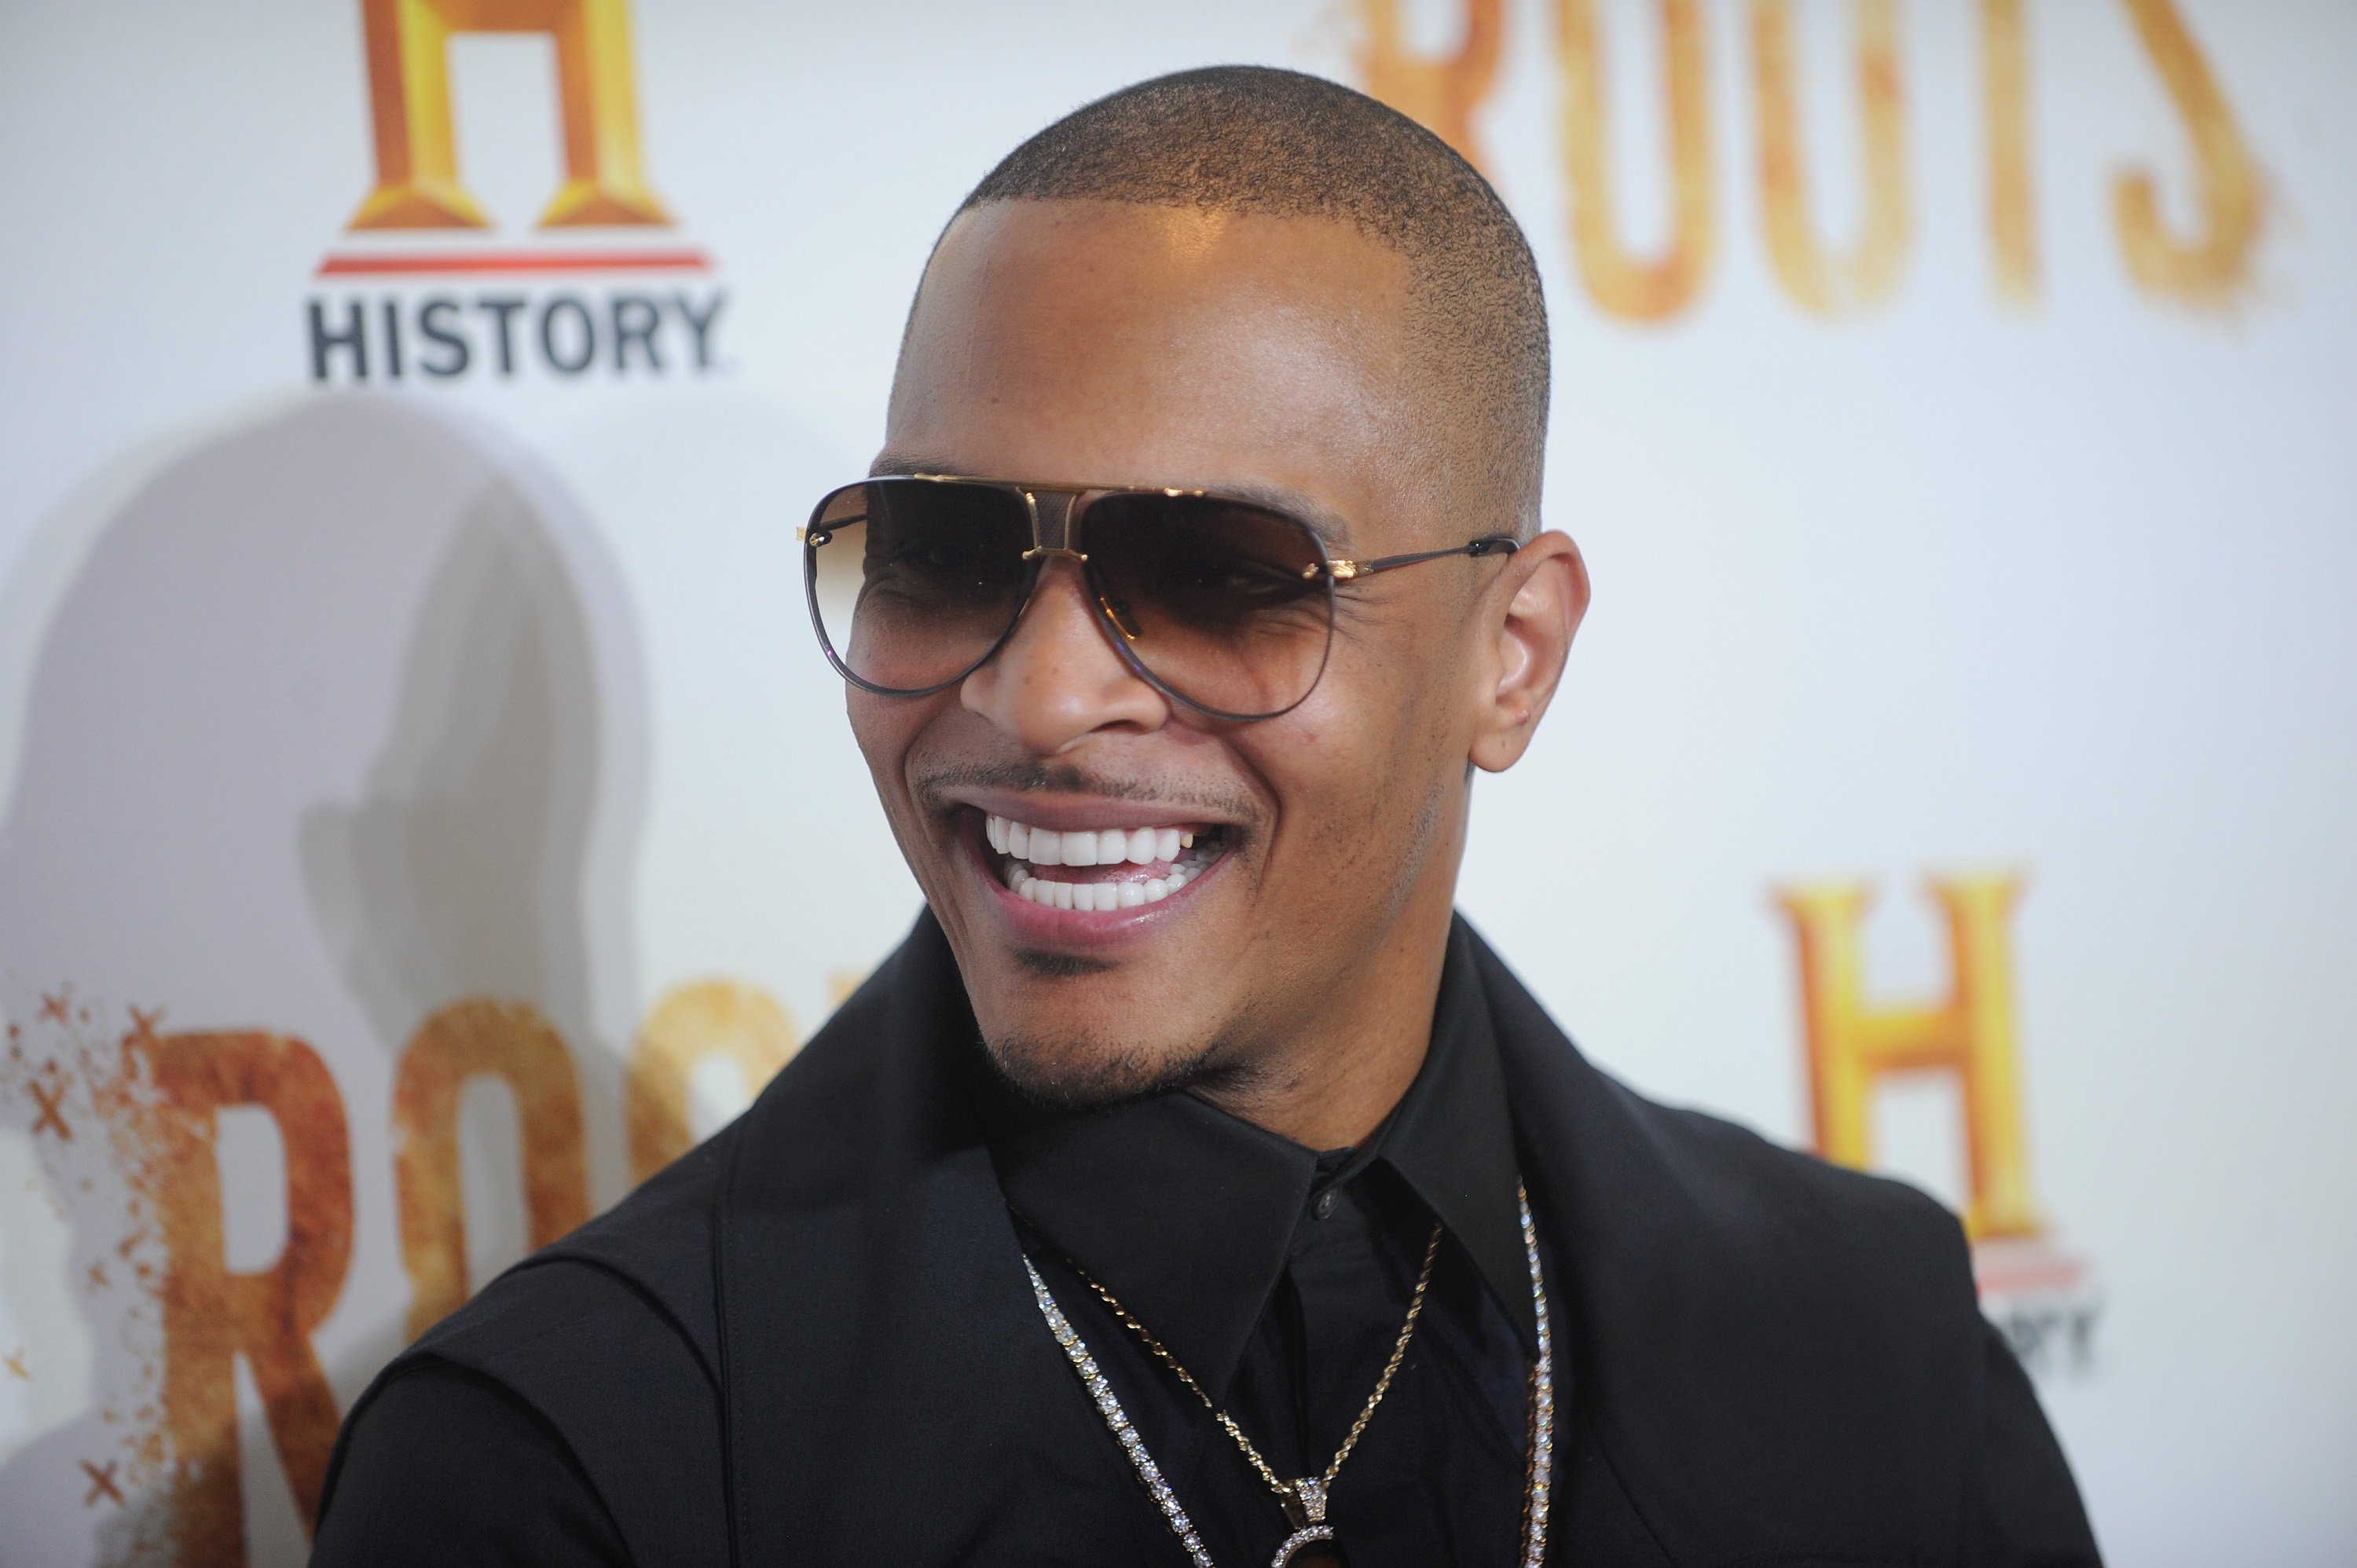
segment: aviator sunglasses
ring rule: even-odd
[[[1098,627],[1128,669],[1167,696],[1217,720],[1245,722],[1275,717],[1301,703],[1323,674],[1334,632],[1337,584],[1437,559],[1512,553],[1519,544],[1512,535],[1485,535],[1451,548],[1359,561],[1329,556],[1318,533],[1304,521],[1267,505],[1189,489],[1056,486],[928,474],[873,478],[828,493],[802,531],[808,603],[827,659],[853,684],[883,696],[921,696],[957,684],[1008,641],[1049,560],[1069,559],[1082,573]]]

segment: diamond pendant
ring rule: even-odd
[[[1327,1505],[1326,1480],[1320,1477],[1307,1477],[1286,1485],[1281,1502],[1295,1530],[1278,1547],[1272,1560],[1272,1568],[1348,1568],[1348,1562],[1325,1519]]]

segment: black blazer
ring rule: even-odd
[[[353,1409],[329,1468],[320,1513],[332,1520],[356,1426],[389,1383],[425,1365],[488,1380],[555,1435],[639,1563],[1103,1563],[1105,1510],[1150,1508],[1037,1314],[993,1165],[968,1110],[974,1030],[945,940],[931,915],[736,1122],[572,1236],[518,1265],[394,1360]],[[1913,1188],[1825,1165],[1711,1117],[1649,1103],[1589,1066],[1486,945],[1470,939],[1495,1024],[1530,1197],[1559,1277],[1551,1279],[1569,1397],[1559,1441],[1550,1560],[1596,1565],[2093,1563],[2095,1552],[2068,1472],[2021,1371],[1978,1312],[1967,1251],[1955,1219]]]

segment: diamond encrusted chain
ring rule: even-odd
[[[1525,1192],[1518,1182],[1520,1221],[1532,1284],[1539,1356],[1532,1369],[1531,1433],[1521,1568],[1540,1568],[1545,1554],[1551,1490],[1554,1409],[1551,1326],[1534,1224]]]
[[[1186,1512],[1160,1472],[1096,1364],[1087,1346],[1066,1319],[1027,1254],[1025,1264],[1037,1301],[1058,1343],[1062,1347],[1109,1429],[1131,1461],[1144,1485],[1187,1550],[1195,1568],[1216,1568]]]
[[[1287,1484],[1279,1480],[1230,1417],[1219,1410],[1177,1359],[1101,1285],[1083,1273],[1080,1275],[1143,1343],[1204,1402],[1265,1480],[1285,1499],[1297,1527],[1279,1548],[1272,1563],[1282,1565],[1296,1547],[1333,1537],[1325,1519],[1328,1487],[1382,1400],[1400,1365],[1426,1294],[1441,1232],[1436,1227],[1401,1336],[1375,1390],[1325,1474]],[[1197,1568],[1216,1568],[1193,1524],[1157,1466],[1079,1333],[1072,1327],[1027,1254],[1024,1261],[1037,1304],[1101,1415]],[[1534,1221],[1525,1193],[1518,1185],[1521,1228],[1532,1284],[1540,1353],[1531,1371],[1530,1434],[1521,1568],[1539,1568],[1544,1556],[1551,1484],[1554,1412],[1551,1327]]]

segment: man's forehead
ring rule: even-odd
[[[1218,374],[1227,366],[1268,374],[1264,348],[1276,348],[1308,369],[1382,374],[1399,364],[1406,331],[1407,271],[1405,260],[1347,223],[1109,203],[1024,201],[997,204],[963,214],[935,251],[913,308],[901,372],[939,376],[945,370],[1021,370],[1038,361],[1064,375],[1098,366],[1148,381],[1167,373]],[[976,366],[963,356],[991,354],[991,364]],[[960,359],[939,363],[943,349]]]
[[[944,235],[921,287],[895,381],[885,467],[989,466],[1005,478],[1074,483],[1179,485],[1275,501],[1329,519],[1365,510],[1363,497],[1338,493],[1338,467],[1376,482],[1394,456],[1416,396],[1405,347],[1406,261],[1345,221],[1104,202],[1011,201],[969,210]]]

